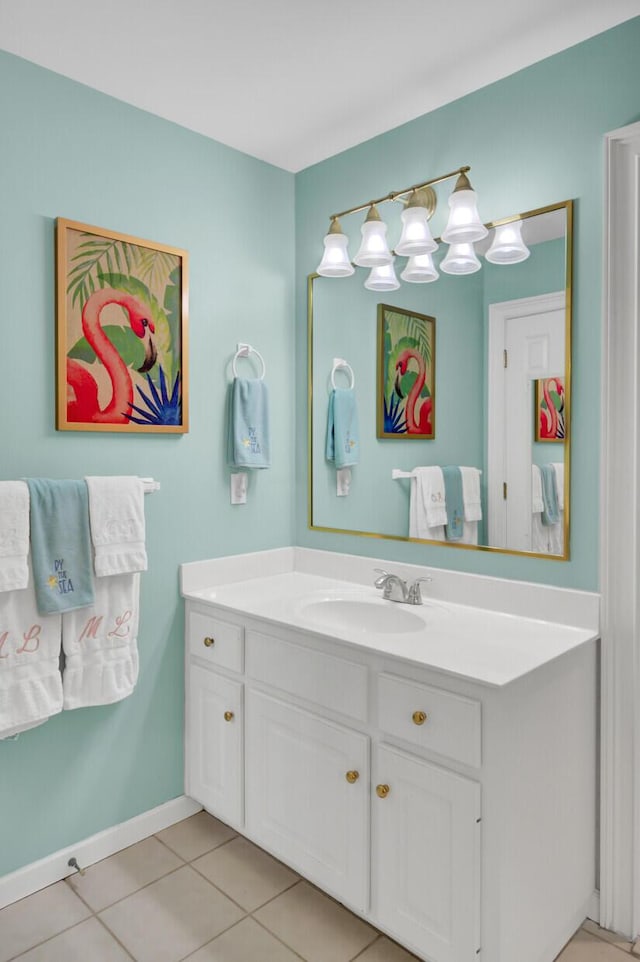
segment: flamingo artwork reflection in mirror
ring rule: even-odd
[[[379,345],[378,438],[411,438],[431,440],[435,437],[435,318],[388,305],[378,305]]]

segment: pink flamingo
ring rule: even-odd
[[[405,414],[408,434],[433,434],[431,419],[432,409],[432,397],[424,399],[418,412],[417,406],[420,399],[420,395],[426,379],[426,371],[424,359],[418,352],[406,348],[399,356],[396,365],[396,376],[395,389],[397,394],[402,398],[401,379],[406,373],[409,361],[413,359],[418,367],[418,375],[408,395],[405,407]]]
[[[93,293],[85,302],[82,313],[82,326],[85,337],[106,369],[112,384],[112,397],[106,407],[100,408],[98,396],[98,385],[91,373],[76,360],[69,358],[67,362],[68,397],[67,402],[67,420],[75,422],[95,422],[117,424],[128,423],[134,396],[131,376],[126,364],[103,330],[100,321],[100,313],[109,304],[119,304],[128,313],[130,326],[136,335],[142,339],[149,333],[155,333],[154,323],[148,318],[149,310],[134,297],[122,291],[106,288]],[[149,336],[145,348],[145,360],[139,371],[144,374],[155,364],[157,353],[154,343]]]
[[[555,389],[561,401],[561,411],[564,405],[563,400],[564,388],[557,378],[548,378],[543,380],[543,394],[546,405],[546,410],[541,407],[540,412],[540,438],[557,438],[564,435],[558,434],[559,416],[558,411],[550,396],[549,387],[553,381],[555,384]]]

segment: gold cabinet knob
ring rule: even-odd
[[[376,792],[378,796],[383,799],[387,797],[390,791],[390,786],[387,784],[380,784],[376,786]]]
[[[347,781],[351,784],[355,783],[359,778],[359,772],[354,770],[348,771],[345,776]]]
[[[234,717],[234,712],[230,711],[225,711],[224,714],[224,720],[228,722],[232,721]]]
[[[212,637],[208,636],[203,639],[204,646],[206,647],[210,647],[214,645],[216,640]]]
[[[427,719],[427,714],[423,711],[415,711],[412,715],[412,719],[415,725],[420,726],[424,724]]]

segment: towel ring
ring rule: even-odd
[[[335,378],[335,372],[339,369],[343,369],[348,373],[351,382],[349,388],[353,389],[355,385],[355,378],[353,370],[348,362],[341,358],[334,358],[331,373],[331,384],[333,389],[336,389]]]
[[[248,357],[249,354],[254,354],[260,361],[262,368],[260,379],[263,380],[266,373],[266,366],[262,355],[254,348],[250,344],[238,343],[237,346],[237,350],[232,362],[232,369],[234,377],[237,377],[236,360],[241,357]]]

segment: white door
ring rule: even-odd
[[[239,828],[243,822],[243,740],[242,685],[201,667],[190,666],[187,729],[187,793],[220,819]]]
[[[374,914],[384,928],[434,962],[477,962],[480,945],[480,784],[391,747],[383,745],[378,749],[372,800],[372,894]]]
[[[489,309],[489,392],[487,488],[489,545],[524,551],[532,550],[531,472],[534,437],[534,381],[558,375],[564,376],[566,327],[565,294],[561,292],[491,305]],[[553,456],[549,454],[549,461],[562,460],[561,446],[552,444]]]
[[[309,879],[355,909],[364,911],[368,908],[369,784],[369,741],[367,737],[261,693],[249,689],[246,704],[247,770],[246,774],[247,830],[256,841],[297,869]]]

